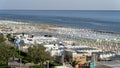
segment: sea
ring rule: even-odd
[[[67,27],[78,28],[86,29],[99,30],[110,32],[120,32],[120,11],[118,10],[0,10],[0,20],[9,20],[20,21],[33,23],[40,24],[46,24],[55,25]]]

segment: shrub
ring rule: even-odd
[[[36,65],[36,66],[31,67],[33,68],[45,68],[47,67],[43,66]]]
[[[52,66],[60,66],[62,65],[56,62],[50,62],[49,65]]]

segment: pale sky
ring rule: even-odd
[[[120,10],[120,0],[0,0],[0,9],[3,10],[5,9],[10,10],[14,10],[12,9],[17,10]]]

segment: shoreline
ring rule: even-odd
[[[115,34],[120,34],[120,32],[110,31],[105,30],[101,30],[91,29],[91,30],[96,32],[103,33]]]
[[[87,30],[88,31],[96,32],[96,33],[106,33],[106,34],[120,34],[120,32],[116,32],[116,31],[98,30],[98,29],[88,29],[88,28],[74,28],[74,27],[69,27],[69,26],[68,27],[65,27],[65,26],[54,25],[54,24],[41,24],[41,23],[33,23],[33,22],[28,22],[26,21],[26,22],[23,22],[23,21],[15,21],[15,20],[0,20],[0,27],[1,25],[8,25],[5,23],[4,22],[7,22],[8,24],[13,24],[13,25],[30,25],[36,27],[36,28],[70,28],[71,29],[72,28],[72,29],[82,29],[82,30]],[[2,21],[3,21],[3,22]],[[1,22],[2,22],[2,23]],[[9,23],[8,22],[9,22]]]
[[[72,28],[72,27],[64,27],[64,26],[59,26],[59,25],[52,25],[52,24],[39,24],[39,23],[32,23],[32,22],[18,22],[18,21],[12,21],[12,20],[0,20],[0,30],[3,27],[3,30],[4,28],[6,29],[8,29],[9,27],[13,27],[13,26],[16,27],[19,26],[20,28],[23,28],[23,29],[26,28],[26,29],[29,29],[31,27],[32,28],[33,27],[34,29],[63,29],[64,30],[64,29],[71,30],[73,29],[73,30],[76,30],[78,31],[80,30],[87,33],[87,32],[92,32],[97,34],[101,34],[102,33],[102,34],[120,35],[120,33],[119,32],[107,31],[106,30],[96,30],[96,29]],[[27,28],[27,25],[29,28]],[[31,26],[32,26],[32,27]],[[6,28],[5,28],[6,27]]]

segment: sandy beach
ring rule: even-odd
[[[102,32],[104,33],[98,32],[96,30],[96,32],[89,29],[85,29],[71,28],[64,27],[55,25],[39,24],[32,24],[28,22],[28,23],[12,21],[1,20],[0,23],[0,32],[3,33],[32,33],[37,35],[46,34],[53,34],[53,35],[62,39],[73,40],[77,42],[79,44],[85,44],[96,47],[107,50],[114,50],[118,51],[119,50],[120,52],[119,46],[120,48],[119,44],[120,40],[120,35],[118,34],[114,34],[108,33]],[[109,44],[110,46],[110,48],[106,49],[106,46],[107,48]],[[100,44],[102,46],[99,46]],[[96,46],[97,44],[98,46]],[[113,44],[114,43],[116,44]]]
[[[45,32],[59,34],[64,35],[68,35],[72,37],[88,38],[95,39],[103,39],[107,41],[118,41],[119,43],[120,39],[120,35],[119,34],[115,34],[102,32],[93,31],[89,29],[85,29],[71,28],[64,27],[55,25],[41,24],[33,24],[35,23],[32,24],[28,22],[18,22],[14,21],[0,20],[0,29],[2,30],[6,29],[10,29],[13,30],[14,33],[20,33],[24,32],[27,33],[25,32],[29,33],[30,31],[30,33],[39,32]]]

